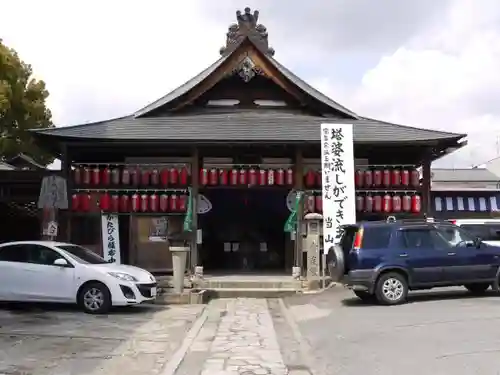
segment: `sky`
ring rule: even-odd
[[[180,1],[94,0],[63,2],[59,0],[0,0],[1,9],[0,36],[7,45],[16,49],[24,60],[32,65],[36,76],[46,81],[50,95],[48,103],[57,126],[66,126],[127,115],[169,92],[203,70],[217,59],[229,25],[236,21],[235,12],[248,6],[260,11],[259,22],[268,28],[270,45],[276,50],[275,58],[299,76],[336,101],[363,116],[419,127],[468,134],[468,146],[438,161],[436,167],[471,167],[500,155],[500,0],[424,0],[412,1],[390,0],[254,0]]]

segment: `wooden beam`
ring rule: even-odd
[[[302,271],[303,263],[302,234],[301,231],[303,220],[303,204],[300,204],[297,214],[297,227],[294,248],[294,259],[293,266],[299,267]],[[295,149],[294,165],[295,183],[295,190],[298,192],[303,190],[303,176],[304,162],[303,158],[302,149],[299,145]]]
[[[191,180],[192,188],[191,192],[193,197],[193,203],[192,207],[193,211],[193,235],[191,241],[191,250],[190,257],[191,271],[194,272],[195,267],[199,265],[198,246],[197,241],[198,219],[198,207],[199,181],[199,175],[200,159],[199,150],[197,146],[192,148],[191,165]]]
[[[432,216],[431,199],[430,195],[431,189],[431,167],[432,157],[430,154],[426,154],[422,164],[422,213],[427,216]]]

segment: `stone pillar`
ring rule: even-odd
[[[173,275],[174,293],[179,294],[183,293],[184,287],[184,277],[186,268],[187,255],[191,248],[187,246],[170,246],[169,249],[172,255]]]

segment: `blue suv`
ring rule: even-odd
[[[344,226],[340,243],[330,248],[327,257],[328,268],[334,281],[341,281],[361,299],[367,301],[375,301],[387,305],[401,304],[406,301],[409,290],[418,290],[463,285],[471,292],[477,294],[483,293],[491,286],[498,288],[500,257],[500,247],[488,245],[470,233],[451,223],[422,220],[396,220],[392,218],[387,221],[379,222],[362,222],[355,225]]]

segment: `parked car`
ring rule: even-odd
[[[334,281],[341,281],[363,300],[373,300],[386,305],[400,304],[406,301],[408,292],[414,290],[463,285],[472,293],[483,293],[493,284],[498,287],[498,280],[500,261],[500,248],[489,244],[465,230],[449,222],[438,222],[422,220],[393,220],[368,222],[344,226],[340,243],[329,250],[327,257],[328,267]]]
[[[150,273],[138,267],[109,263],[95,252],[75,244],[46,241],[28,241],[24,242],[13,242],[0,244],[0,301],[28,302],[76,303],[87,313],[98,314],[107,313],[112,306],[124,306],[138,304],[155,299],[157,291],[157,283],[155,277]]]
[[[454,220],[448,220],[452,223],[468,231],[474,235],[482,239],[482,241],[490,245],[500,246],[500,219],[458,219]]]

